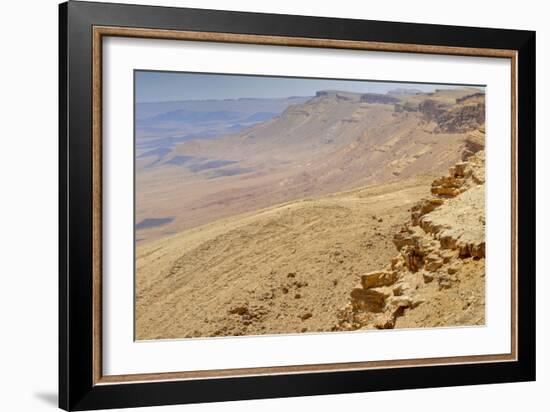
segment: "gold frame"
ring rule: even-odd
[[[93,60],[92,79],[93,96],[92,165],[93,187],[93,371],[93,385],[99,385],[121,383],[251,376],[299,373],[311,373],[404,367],[516,361],[518,352],[517,333],[517,188],[518,181],[517,170],[517,52],[512,50],[472,48],[342,40],[205,32],[97,26],[93,26]],[[511,287],[511,354],[504,354],[464,356],[341,363],[210,370],[154,373],[123,375],[103,375],[102,370],[102,186],[102,40],[104,36],[250,44],[343,49],[411,53],[506,58],[511,60],[511,82],[512,86],[511,107],[511,139],[512,144],[511,165],[512,198]]]

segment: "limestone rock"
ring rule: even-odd
[[[456,265],[452,265],[454,266],[449,266],[447,269],[447,273],[452,275],[457,273],[458,271],[458,266]]]
[[[412,307],[413,305],[413,299],[409,296],[399,296],[397,297],[392,297],[388,299],[388,303],[397,307]]]
[[[472,257],[471,263],[485,258],[485,218],[484,151],[473,143],[467,143],[465,150],[470,152],[464,161],[458,163],[449,169],[449,175],[434,180],[431,189],[433,196],[417,203],[410,209],[411,217],[393,237],[393,242],[398,252],[384,270],[375,271],[361,276],[361,285],[352,290],[350,303],[341,313],[339,330],[353,330],[365,327],[383,329],[393,328],[401,317],[412,316],[422,320],[428,316],[437,319],[438,313],[425,315],[426,311],[414,312],[418,305],[430,299],[435,295],[437,302],[444,302],[456,293],[454,286],[460,290],[460,283],[468,281],[469,277],[465,260]],[[436,118],[444,108],[426,106],[427,113]],[[457,276],[467,276],[464,280]]]
[[[404,265],[404,261],[402,257],[399,255],[398,255],[392,259],[390,268],[394,271],[398,271],[402,269]]]
[[[452,187],[434,186],[436,187],[432,187],[431,191],[432,193],[440,196],[449,197],[454,197],[460,194],[460,190],[457,188]]]
[[[401,249],[401,256],[403,257],[405,265],[409,271],[414,272],[418,271],[422,263],[422,257],[417,253],[413,247],[409,246],[406,246]]]
[[[411,208],[411,221],[414,226],[418,225],[421,217],[434,210],[443,204],[444,200],[440,198],[429,198],[419,202]]]
[[[380,312],[384,309],[386,300],[388,296],[387,294],[379,292],[375,290],[371,289],[356,288],[352,290],[351,295],[352,305],[356,308],[362,310],[373,312]]]
[[[361,284],[364,289],[366,289],[384,286],[388,286],[394,284],[397,279],[397,272],[387,271],[376,271],[361,276]]]
[[[310,312],[306,313],[300,316],[300,318],[303,322],[304,321],[312,317],[313,316],[312,313],[308,313]]]
[[[429,283],[433,281],[434,277],[432,273],[427,272],[423,272],[422,275],[423,275],[423,279],[425,283]]]
[[[439,254],[443,260],[443,263],[446,264],[450,262],[456,255],[454,251],[448,250],[441,250],[440,249]]]
[[[450,276],[444,275],[442,275],[438,277],[438,282],[439,288],[440,290],[444,289],[448,289],[452,287],[453,281],[453,280]]]
[[[432,253],[431,253],[426,257],[425,262],[425,269],[430,272],[434,272],[440,268],[443,264],[443,259],[441,259],[439,255]]]
[[[465,173],[466,167],[470,164],[467,162],[462,162],[455,164],[455,166],[451,167],[449,171],[449,175],[456,177],[465,177]]]
[[[395,286],[392,290],[394,296],[400,296],[402,295],[411,289],[409,283],[403,282],[404,283],[399,283],[395,285]]]

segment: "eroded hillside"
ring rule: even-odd
[[[393,242],[398,252],[384,268],[362,275],[360,284],[352,289],[349,302],[339,313],[339,321],[334,330],[406,328],[485,324],[485,164],[484,151],[482,150],[450,168],[449,174],[434,180],[431,187],[431,196],[422,200],[412,207],[410,220],[394,235]]]
[[[292,105],[279,115],[235,134],[214,140],[195,140],[184,142],[167,151],[152,151],[139,159],[137,176],[136,224],[140,224],[137,238],[141,241],[156,239],[223,218],[310,196],[314,196],[416,176],[423,173],[442,172],[460,159],[461,154],[472,145],[467,136],[484,121],[484,94],[476,89],[463,88],[425,93],[363,94],[333,91],[325,91],[303,103]],[[164,222],[161,226],[148,223]]]
[[[423,176],[388,184],[369,187],[317,198],[311,198],[221,220],[137,247],[136,259],[136,338],[142,339],[246,335],[329,331],[338,320],[337,309],[343,307],[349,299],[349,292],[357,281],[358,274],[381,267],[394,255],[392,235],[409,216],[408,209],[428,194],[433,176]]]
[[[485,303],[484,151],[479,151],[464,162],[457,163],[444,177],[423,176],[316,198],[310,198],[218,221],[138,248],[136,279],[136,338],[155,339],[339,331],[381,328],[405,328],[483,324]]]
[[[138,175],[137,205],[138,243],[136,249],[135,331],[138,340],[425,327],[484,324],[485,320],[485,167],[484,94],[475,89],[452,89],[428,93],[395,92],[382,95],[322,91],[305,103],[291,106],[278,116],[239,133],[213,141],[187,141],[169,152],[157,154],[152,165]]]

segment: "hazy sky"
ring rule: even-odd
[[[429,92],[437,88],[453,87],[439,84],[429,84],[364,81],[314,79],[256,76],[208,74],[169,72],[135,71],[136,89],[136,102],[150,102],[184,100],[227,99],[247,97],[260,98],[298,96],[311,96],[320,90],[337,90],[357,92],[372,92],[383,93],[396,88],[411,88]]]

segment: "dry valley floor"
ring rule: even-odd
[[[338,322],[338,312],[349,300],[350,291],[364,273],[383,267],[395,254],[393,236],[410,216],[410,207],[429,194],[433,176],[423,176],[382,185],[377,185],[321,197],[292,202],[224,219],[137,247],[136,266],[136,338],[140,340],[331,331]]]

